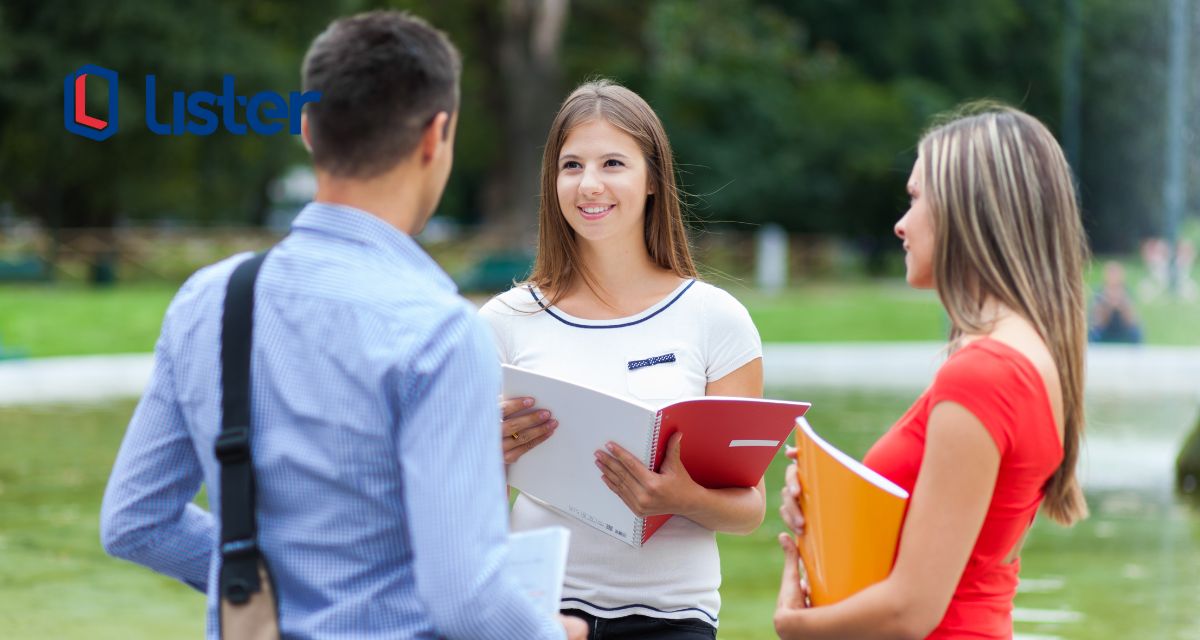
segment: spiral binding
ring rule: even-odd
[[[643,456],[643,460],[646,464],[648,469],[653,470],[652,467],[659,440],[663,413],[660,409],[656,414],[653,428],[648,435],[647,442],[647,448]],[[639,547],[645,542],[643,537],[646,523],[646,518],[642,517],[638,517],[635,521],[633,536]]]

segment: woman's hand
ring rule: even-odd
[[[794,462],[785,469],[785,481],[781,493],[782,498],[780,509],[780,516],[785,526],[796,535],[803,535],[805,520],[798,501],[801,493],[801,489],[797,475],[797,451],[796,447],[786,446],[785,455]]]
[[[558,619],[566,631],[568,640],[586,640],[589,634],[588,624],[581,618],[559,614]]]
[[[501,431],[503,456],[506,464],[512,464],[527,452],[547,439],[558,426],[558,421],[552,418],[548,411],[537,409],[530,410],[534,404],[534,398],[523,397],[499,401],[502,416]]]
[[[603,482],[639,517],[664,514],[677,514],[686,516],[697,499],[697,494],[706,490],[690,478],[680,459],[680,443],[683,435],[677,432],[670,440],[659,472],[652,472],[638,459],[622,447],[612,442],[607,443],[607,451],[599,450],[595,452],[596,464],[601,471]]]
[[[774,620],[777,633],[781,637],[785,637],[786,628],[789,616],[800,610],[808,608],[809,604],[809,588],[806,582],[801,576],[799,566],[799,556],[793,539],[785,533],[779,533],[778,540],[784,554],[784,563],[780,588]]]

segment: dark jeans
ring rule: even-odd
[[[643,639],[660,640],[716,640],[716,628],[698,619],[685,619],[679,620],[655,618],[639,615],[632,615],[609,619],[596,617],[577,609],[563,609],[561,614],[582,618],[589,624],[589,640],[639,640]]]

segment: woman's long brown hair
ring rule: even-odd
[[[918,144],[925,186],[930,195],[937,238],[934,253],[934,275],[939,296],[951,319],[953,342],[964,333],[986,333],[993,321],[984,315],[983,302],[991,297],[1030,321],[1046,343],[1056,363],[1063,399],[1064,457],[1058,469],[1046,483],[1043,510],[1052,519],[1067,526],[1087,516],[1087,506],[1075,472],[1084,428],[1084,379],[1087,321],[1083,268],[1089,256],[1070,170],[1059,144],[1041,122],[1018,110],[989,102],[967,105],[956,118],[929,131]]]
[[[661,121],[647,103],[635,93],[606,79],[583,83],[565,99],[550,128],[542,159],[537,256],[528,282],[550,295],[550,305],[579,283],[585,284],[602,302],[608,300],[582,260],[575,233],[565,219],[558,200],[557,183],[559,168],[558,158],[570,132],[582,124],[601,119],[628,134],[635,140],[646,161],[651,190],[646,202],[644,232],[645,244],[652,262],[684,279],[697,277],[683,220],[671,148]]]

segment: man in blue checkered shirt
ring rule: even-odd
[[[459,56],[445,36],[417,18],[394,12],[375,12],[337,21],[314,41],[303,64],[304,90],[322,93],[304,108],[303,137],[312,154],[318,180],[317,198],[299,214],[288,237],[271,252],[259,275],[255,297],[251,403],[259,543],[274,575],[282,636],[288,638],[554,638],[587,636],[583,621],[540,614],[505,573],[507,505],[498,424],[499,373],[489,333],[443,271],[412,239],[435,210],[450,171],[458,102]],[[154,373],[124,437],[104,499],[100,533],[106,550],[207,592],[209,638],[219,637],[218,605],[220,481],[213,446],[221,424],[220,333],[226,282],[242,254],[201,270],[182,287],[167,312],[156,348]],[[207,487],[212,513],[191,503],[202,483]]]

